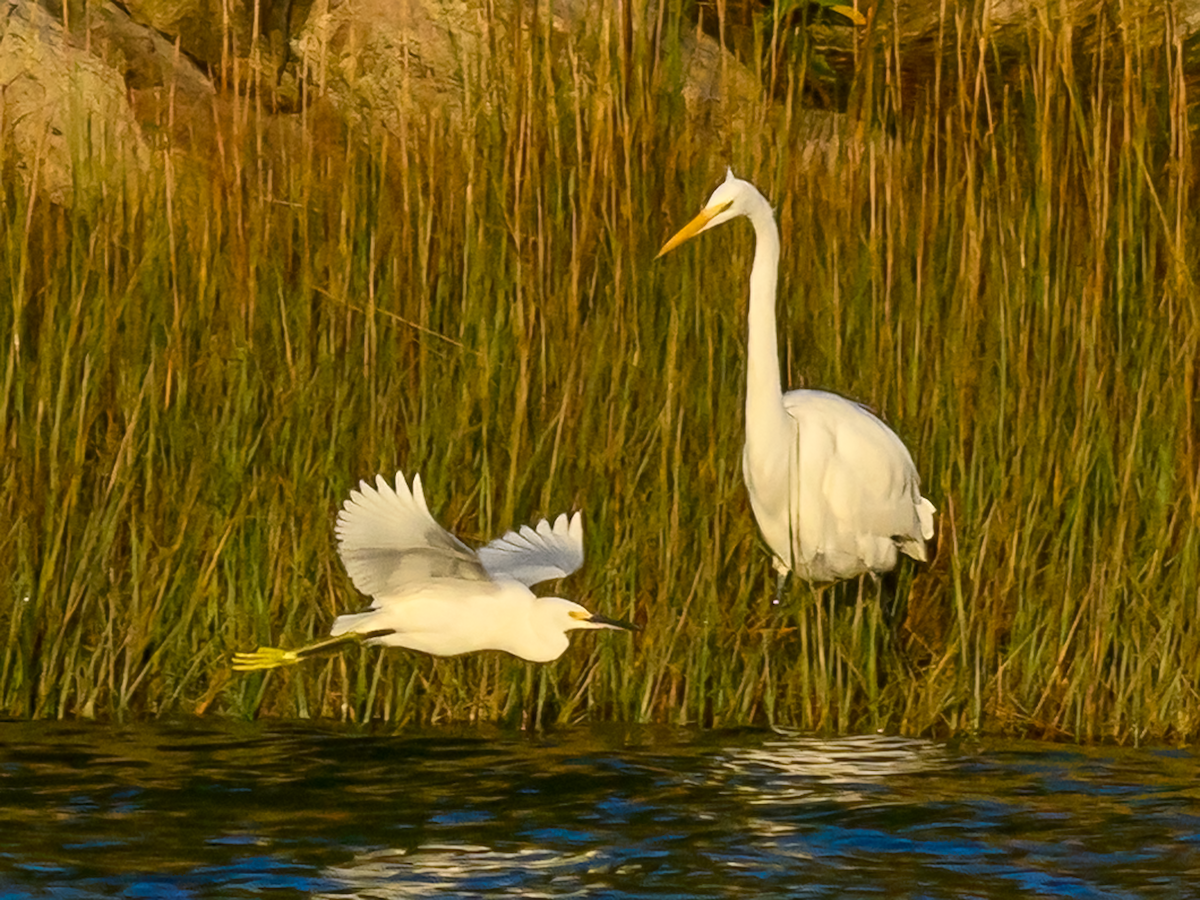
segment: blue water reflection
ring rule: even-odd
[[[769,731],[697,732],[612,727],[541,735],[501,733],[483,729],[391,734],[336,729],[307,723],[265,725],[91,726],[36,723],[0,723],[0,897],[411,897],[484,896],[646,898],[683,897],[967,897],[1200,898],[1200,761],[1194,753],[986,742],[953,745],[880,736],[827,740]]]

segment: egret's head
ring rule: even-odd
[[[632,631],[638,630],[637,626],[631,623],[606,617],[599,614],[590,612],[580,605],[568,600],[559,599],[559,604],[558,608],[564,617],[560,620],[564,631],[575,629],[610,629]]]
[[[541,597],[536,599],[532,615],[533,628],[529,631],[523,631],[520,648],[504,647],[516,655],[531,661],[546,662],[557,658],[568,647],[567,632],[578,629],[610,629],[634,631],[639,629],[633,624],[592,613],[577,603],[559,597]]]
[[[565,633],[570,630],[581,629],[589,630],[598,629],[610,629],[632,631],[638,630],[637,626],[621,620],[612,619],[596,613],[592,613],[582,606],[572,601],[556,597],[542,597],[538,601],[536,614],[545,626]]]
[[[663,256],[690,238],[706,230],[736,217],[749,214],[754,203],[765,203],[761,195],[751,184],[736,177],[729,168],[725,179],[712,194],[701,212],[670,239],[657,254],[656,258]]]

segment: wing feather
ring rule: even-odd
[[[570,518],[565,514],[560,514],[552,525],[544,518],[534,527],[525,525],[518,531],[510,531],[479,549],[476,555],[491,578],[512,580],[530,586],[546,580],[564,577],[579,569],[584,559],[581,512],[576,512]]]
[[[801,511],[793,525],[801,548],[833,558],[839,555],[860,561],[846,566],[844,571],[854,571],[860,564],[872,568],[892,566],[893,544],[920,561],[927,557],[925,543],[933,534],[933,505],[920,494],[920,479],[910,453],[897,435],[869,407],[823,391],[796,390],[784,395],[785,409],[795,423],[798,463],[782,460],[788,466],[797,466],[795,509]],[[782,536],[783,547],[788,547],[787,535]]]
[[[489,580],[489,575],[474,552],[435,521],[429,512],[424,496],[419,475],[413,477],[411,492],[402,472],[397,472],[395,489],[379,474],[373,487],[363,480],[345,502],[336,522],[339,554],[353,583],[363,593],[373,596],[385,596],[398,593],[415,584],[444,579],[469,580]]]

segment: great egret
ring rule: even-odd
[[[332,625],[330,638],[293,651],[261,646],[255,653],[234,653],[233,670],[248,671],[291,664],[345,642],[408,648],[437,656],[451,656],[481,650],[502,650],[529,661],[547,662],[558,658],[568,646],[567,631],[575,629],[636,629],[633,625],[592,613],[568,599],[534,596],[529,586],[575,572],[583,563],[582,514],[560,515],[552,526],[543,518],[534,529],[526,525],[474,551],[439,525],[427,509],[419,475],[413,478],[411,493],[402,473],[397,473],[395,490],[379,475],[373,488],[364,480],[345,502],[337,520],[338,552],[355,587],[374,598],[366,611],[339,616]]]
[[[900,551],[921,562],[927,559],[926,541],[934,536],[934,507],[919,491],[920,480],[909,451],[893,431],[862,405],[823,390],[794,390],[783,394],[777,346],[775,308],[780,239],[770,204],[753,185],[734,176],[730,169],[701,212],[662,247],[659,257],[703,231],[742,215],[755,227],[756,244],[750,282],[743,473],[755,518],[775,557],[780,589],[790,570],[809,582],[831,582],[894,569]]]

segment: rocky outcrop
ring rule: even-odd
[[[923,90],[938,82],[944,90],[952,90],[959,80],[958,66],[966,64],[969,72],[1000,81],[1007,78],[1012,66],[1026,64],[1042,56],[1047,45],[1074,61],[1075,76],[1084,90],[1100,76],[1118,83],[1125,77],[1124,56],[1126,49],[1136,57],[1155,47],[1178,47],[1186,70],[1194,75],[1200,67],[1200,0],[1129,0],[1120,4],[1102,0],[973,0],[956,3],[942,3],[929,0],[897,0],[892,4],[862,3],[859,7],[868,14],[864,28],[849,29],[816,25],[809,31],[814,49],[842,82],[854,81],[864,61],[871,58],[893,69],[898,66],[909,88]]]
[[[134,179],[148,164],[150,153],[129,104],[123,75],[92,52],[73,43],[63,26],[41,7],[31,3],[10,3],[0,19],[0,171],[15,174],[25,194],[41,193],[57,204],[77,203],[79,191],[97,192],[111,179]]]
[[[146,168],[150,146],[199,149],[201,157],[212,144],[200,133],[248,93],[280,121],[317,101],[347,125],[401,132],[409,121],[436,116],[457,120],[495,103],[518,84],[513,48],[524,48],[526,65],[551,64],[557,91],[610,90],[614,74],[597,63],[597,57],[617,58],[612,44],[654,26],[639,19],[621,19],[618,6],[595,0],[557,0],[549,14],[545,5],[500,5],[481,0],[320,0],[307,4],[214,4],[212,0],[138,0],[90,5],[73,19],[68,8],[48,9],[33,0],[11,0],[0,24],[0,158],[26,185],[36,184],[55,203],[71,204],[79,187]],[[679,38],[679,70],[665,90],[680,90],[689,116],[711,128],[737,122],[762,96],[757,79],[710,38],[687,31]]]
[[[473,94],[479,85],[503,85],[522,65],[549,65],[559,70],[563,88],[586,93],[596,87],[597,57],[610,51],[605,35],[613,41],[628,40],[635,32],[642,36],[654,23],[643,21],[640,10],[623,22],[619,5],[593,0],[559,0],[547,10],[543,4],[496,4],[480,0],[316,0],[291,46],[304,82],[313,93],[331,98],[352,121],[374,121],[394,130],[405,117],[436,109],[458,117],[468,105],[488,104],[498,97]],[[689,31],[680,37],[683,71],[679,86],[689,113],[698,118],[737,116],[762,95],[757,79],[712,39]],[[536,42],[539,47],[532,59],[510,59],[512,48],[528,48]]]
[[[740,130],[761,113],[765,94],[788,81],[778,73],[802,58],[830,84],[823,106],[834,109],[877,67],[885,80],[898,70],[906,91],[958,85],[960,64],[989,78],[1006,79],[1010,66],[1030,60],[1039,42],[1052,41],[1060,59],[1074,59],[1080,82],[1095,77],[1090,61],[1101,50],[1113,77],[1122,77],[1125,49],[1170,47],[1190,75],[1200,24],[1200,0],[1134,0],[1116,7],[1101,0],[1067,0],[1052,5],[1031,0],[979,0],[957,4],[902,0],[892,5],[859,5],[866,15],[788,13],[762,41],[765,18],[749,3],[742,23],[719,30],[745,57],[762,51],[771,57],[745,65],[703,30],[666,22],[654,6],[583,0],[500,4],[487,0],[255,0],[132,0],[63,6],[61,0],[11,0],[0,15],[0,167],[56,203],[75,203],[77,192],[106,179],[140,172],[163,141],[177,150],[181,133],[203,155],[212,142],[203,133],[245,97],[280,122],[320,103],[322,112],[345,125],[401,132],[412,122],[435,116],[463,121],[531,81],[586,102],[588,92],[611,91],[637,77],[639,87],[681,97],[687,117],[705,134]],[[841,122],[827,112],[813,119],[812,152],[836,154]],[[806,41],[802,55],[786,41]],[[1148,78],[1167,70],[1148,68]]]

